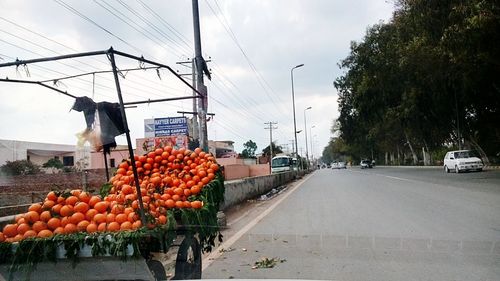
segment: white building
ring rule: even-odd
[[[0,139],[0,166],[5,164],[7,161],[28,160],[35,164],[42,165],[52,158],[58,159],[67,167],[71,167],[78,166],[82,168],[88,168],[90,164],[90,148],[86,146],[79,148],[75,145],[57,144],[44,143],[13,140],[6,140]]]

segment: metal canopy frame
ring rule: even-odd
[[[16,67],[30,64],[84,57],[106,55],[110,62],[112,71],[99,71],[70,76],[51,80],[36,81],[4,78],[0,78],[0,82],[21,83],[38,85],[52,90],[72,98],[78,97],[66,92],[46,84],[46,82],[75,78],[80,76],[98,73],[113,73],[117,95],[118,96],[123,125],[124,125],[131,165],[132,166],[136,190],[138,195],[139,207],[139,211],[141,218],[142,224],[146,226],[146,220],[143,203],[138,176],[137,168],[135,164],[134,154],[131,141],[125,110],[125,105],[134,105],[139,104],[161,102],[177,100],[198,98],[205,99],[204,95],[186,81],[170,67],[167,65],[146,59],[143,56],[139,57],[126,53],[115,50],[111,47],[107,50],[97,51],[77,53],[51,57],[47,57],[27,60],[21,60],[17,59],[13,62],[4,63],[0,64],[0,68],[14,66]],[[155,66],[146,68],[127,69],[127,71],[156,68],[156,69],[165,68],[176,77],[184,84],[195,92],[197,95],[160,99],[151,99],[140,101],[129,102],[125,103],[123,100],[119,79],[119,70],[116,65],[115,56],[119,56],[135,60],[141,63],[149,64]],[[107,171],[107,160],[105,164]]]

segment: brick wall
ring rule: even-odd
[[[0,206],[7,206],[37,202],[41,201],[49,190],[60,190],[82,188],[85,181],[87,182],[87,189],[90,191],[98,190],[106,180],[104,168],[95,170],[88,170],[86,176],[83,172],[73,173],[43,174],[22,176],[0,177]]]

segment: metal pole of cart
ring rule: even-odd
[[[110,178],[109,177],[109,172],[108,165],[107,156],[105,151],[103,151],[104,158],[105,170],[107,182],[109,182]]]
[[[116,65],[113,48],[110,48],[108,52],[108,56],[111,62],[117,93],[120,105],[120,109],[121,113],[127,141],[129,154],[130,156],[130,160],[132,167],[139,205],[139,211],[141,218],[142,226],[146,226],[146,219],[143,204],[142,195],[140,187],[137,169],[135,162],[134,154],[131,142],[131,139],[125,112],[123,99],[122,97],[117,68]]]

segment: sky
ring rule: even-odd
[[[332,82],[344,72],[336,65],[348,55],[351,41],[361,41],[369,26],[390,20],[394,7],[393,1],[357,0],[278,0],[274,1],[200,0],[199,5],[202,51],[212,75],[212,80],[205,79],[209,97],[208,112],[216,114],[208,123],[208,139],[234,141],[235,150],[240,153],[246,140],[257,142],[257,153],[270,144],[270,135],[264,122],[276,122],[272,135],[274,142],[291,151],[294,137],[291,70],[296,65],[305,64],[293,71],[296,122],[299,154],[304,155],[306,151],[305,134],[307,130],[309,156],[318,157],[332,136],[330,129],[338,115],[337,92]],[[0,0],[0,63],[83,52],[114,49],[168,65],[179,74],[191,74],[190,64],[178,64],[192,59],[194,51],[191,1],[107,0],[81,1],[59,0]],[[0,82],[0,139],[7,139],[66,144],[76,144],[76,134],[86,128],[83,113],[71,111],[74,99],[36,85]],[[43,81],[75,96],[87,96],[97,101],[118,102],[112,73],[103,73],[68,79],[62,77],[111,69],[107,56],[96,56],[53,62],[39,63],[26,66],[0,68],[0,78]],[[154,70],[124,71],[141,66],[137,61],[119,57],[116,64],[121,71],[120,83],[125,102],[192,95],[191,90],[166,69]],[[125,110],[132,139],[144,137],[144,119],[179,116],[178,111],[192,111],[192,100],[146,104]],[[117,137],[118,144],[126,144],[125,136]],[[190,75],[183,76],[191,84]]]

